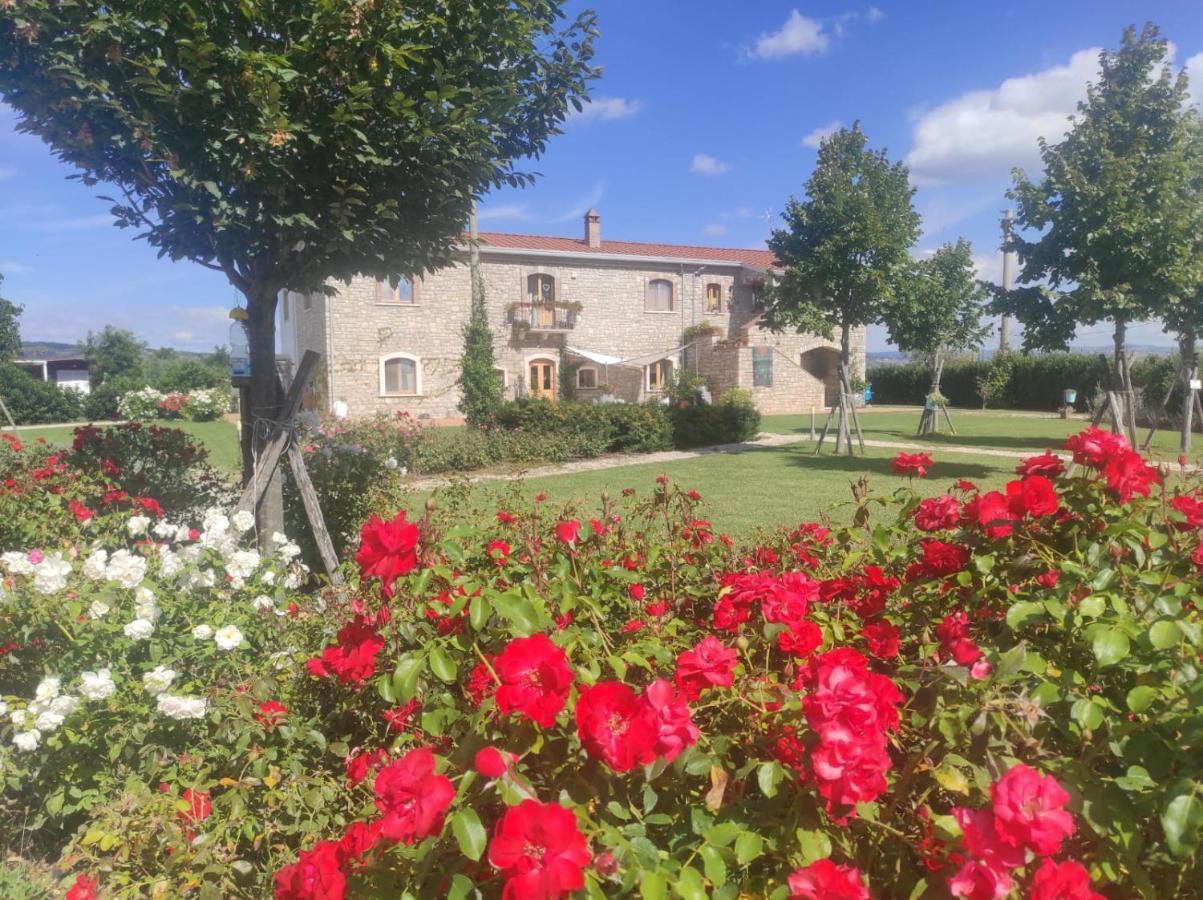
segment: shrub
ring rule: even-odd
[[[177,358],[166,363],[158,373],[153,375],[152,386],[166,393],[181,393],[188,394],[198,390],[215,389],[229,389],[230,379],[229,369],[191,358]]]
[[[182,404],[181,413],[187,420],[196,422],[217,420],[229,410],[230,400],[230,389],[218,387],[209,389],[194,390],[187,394]]]
[[[761,417],[755,404],[745,392],[734,390],[728,392],[719,403],[711,405],[698,405],[674,408],[672,412],[674,446],[681,448],[744,442],[755,438],[759,432]]]
[[[109,421],[123,418],[119,405],[122,397],[129,392],[137,390],[144,386],[139,382],[129,377],[114,377],[106,379],[103,383],[94,385],[84,401],[84,417],[93,421]]]
[[[144,387],[121,395],[117,405],[117,412],[123,419],[138,420],[148,420],[161,417],[170,417],[177,408],[173,410],[161,407],[168,396],[152,387]],[[179,398],[182,404],[182,395],[174,395]]]
[[[539,399],[524,398],[506,403],[499,409],[496,419],[497,427],[511,432],[520,431],[539,436],[548,442],[549,452],[544,458],[549,460],[579,457],[591,457],[610,452],[653,452],[672,448],[671,423],[667,408],[659,404],[622,404],[552,403]]]
[[[58,888],[98,875],[103,892],[245,896],[319,896],[526,896],[532,880],[549,896],[660,896],[707,897],[944,896],[946,885],[1000,884],[1025,896],[1062,896],[1050,882],[1078,879],[1112,896],[1189,897],[1200,880],[1203,760],[1200,684],[1203,488],[1185,471],[1172,486],[1114,436],[1094,431],[1070,440],[1083,474],[1053,483],[1061,462],[1049,454],[1027,460],[1005,492],[983,493],[964,481],[923,501],[902,480],[892,496],[861,491],[848,528],[805,523],[739,549],[701,516],[698,496],[659,477],[653,490],[589,519],[542,502],[370,519],[344,588],[301,595],[291,551],[268,561],[242,548],[237,523],[210,512],[197,534],[175,532],[132,546],[114,539],[1,556],[13,602],[0,605],[0,625],[13,643],[0,658],[0,843],[27,833],[41,858],[62,861]],[[154,698],[157,665],[177,673],[165,699]],[[197,624],[231,631],[194,636]]]
[[[76,391],[60,388],[55,384],[36,380],[14,365],[0,364],[0,396],[18,425],[77,421],[82,417],[82,405],[80,396]]]

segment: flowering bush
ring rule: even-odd
[[[54,644],[54,654],[0,670],[6,701],[21,719],[0,729],[5,784],[0,834],[24,818],[78,825],[46,834],[46,853],[63,850],[62,885],[98,876],[100,888],[172,895],[194,890],[296,898],[359,896],[654,897],[1178,897],[1197,891],[1203,810],[1203,722],[1199,682],[1202,491],[1183,471],[1170,480],[1117,440],[1091,431],[1069,442],[1083,472],[1055,483],[1051,456],[1028,459],[1005,491],[982,492],[963,480],[935,500],[919,501],[905,476],[892,496],[860,495],[849,528],[809,523],[741,549],[698,515],[698,495],[667,483],[590,519],[540,503],[445,519],[439,511],[372,518],[364,525],[348,588],[294,597],[296,617],[254,610],[264,561],[236,560],[234,544],[212,547],[208,522],[184,571],[164,579],[159,559],[184,552],[168,537],[101,565],[82,549],[10,556],[8,632]],[[148,637],[136,606],[138,586],[148,586],[163,612]],[[119,597],[108,625],[86,613],[101,590]],[[188,590],[205,569],[240,581]],[[54,632],[59,626],[78,644],[92,627],[113,629],[82,649]],[[148,702],[144,695],[168,682],[158,665],[186,674]],[[63,722],[37,719],[68,696]],[[939,458],[921,463],[929,480],[941,476]]]
[[[191,421],[209,421],[216,420],[229,410],[230,400],[229,390],[224,389],[213,388],[193,390],[185,396],[181,410],[183,417]]]
[[[212,421],[227,412],[229,407],[229,391],[220,388],[194,390],[187,393],[175,391],[165,393],[148,386],[121,394],[117,406],[118,414],[123,418],[131,420],[166,419],[182,418],[191,421]]]
[[[118,412],[121,417],[131,420],[145,420],[167,415],[171,411],[159,408],[168,395],[148,386],[143,388],[123,394],[118,401]]]

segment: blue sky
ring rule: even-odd
[[[553,140],[545,156],[525,165],[542,176],[532,189],[499,192],[481,204],[481,229],[576,235],[585,209],[599,207],[604,238],[738,246],[761,246],[790,194],[799,193],[813,166],[818,137],[835,124],[860,120],[872,143],[910,164],[924,226],[920,252],[961,236],[972,240],[983,278],[999,278],[998,223],[1012,165],[1037,170],[1036,137],[1057,137],[1095,72],[1098,48],[1117,45],[1123,26],[1152,18],[1175,45],[1175,62],[1187,68],[1203,99],[1203,8],[1197,0],[1011,2],[801,2],[705,0],[611,0],[599,5],[601,79],[593,86],[594,103]],[[6,296],[26,305],[22,331],[27,339],[74,340],[108,322],[131,329],[153,344],[205,350],[225,340],[234,292],[221,276],[194,265],[157,259],[153,250],[110,225],[106,210],[37,139],[14,133],[12,112],[0,105],[0,267]],[[1135,343],[1169,343],[1157,325],[1134,329]],[[1079,344],[1102,345],[1108,334],[1104,325],[1080,333]],[[882,329],[873,329],[869,349],[886,348]]]

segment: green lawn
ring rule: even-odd
[[[238,445],[238,434],[236,426],[227,421],[193,422],[174,420],[165,420],[155,423],[167,427],[177,428],[189,433],[209,450],[209,462],[217,468],[235,474],[240,470],[241,460]],[[21,439],[30,443],[40,437],[53,444],[69,445],[74,437],[74,426],[32,426],[19,428]]]
[[[1015,413],[973,410],[949,410],[958,433],[955,437],[945,433],[946,425],[941,419],[941,434],[920,438],[916,432],[921,410],[917,407],[912,411],[878,411],[871,408],[861,411],[860,420],[866,438],[931,444],[938,447],[976,446],[1020,452],[1060,447],[1065,438],[1086,428],[1090,421],[1080,416],[1064,420],[1054,413]],[[810,415],[764,416],[762,430],[772,433],[791,434],[809,434]],[[1177,456],[1179,442],[1177,429],[1158,430],[1152,448],[1155,453],[1172,458]],[[1203,453],[1203,436],[1196,435],[1192,455],[1197,461]],[[817,411],[817,430],[821,430],[825,417],[825,411]],[[1144,441],[1146,429],[1138,433],[1139,440]]]
[[[864,474],[869,476],[872,494],[886,497],[907,481],[890,471],[890,461],[898,451],[870,447],[864,457],[813,456],[809,443],[730,454],[716,453],[668,464],[640,465],[529,479],[521,482],[476,484],[471,490],[473,503],[488,506],[493,502],[510,504],[515,493],[526,501],[539,492],[547,492],[549,505],[575,504],[577,515],[588,516],[596,513],[603,491],[618,499],[623,487],[635,488],[642,496],[653,490],[655,476],[665,471],[678,486],[697,489],[703,496],[703,514],[712,520],[716,528],[737,537],[747,537],[757,526],[793,525],[826,516],[834,523],[847,523],[852,511],[851,484]],[[944,492],[955,479],[967,478],[986,488],[998,488],[1013,476],[1014,460],[941,451],[935,458],[935,467],[927,478],[915,482],[918,490],[928,495]],[[407,508],[420,511],[430,493],[415,492]],[[457,492],[456,488],[433,491],[436,503],[445,492]]]

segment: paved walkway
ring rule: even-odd
[[[689,451],[667,451],[643,454],[615,454],[591,459],[535,467],[518,471],[415,478],[407,484],[413,490],[431,490],[453,483],[478,483],[521,480],[590,471],[674,462],[718,454],[736,455],[763,449],[810,443],[809,436],[762,433],[756,440],[742,443],[713,446]],[[865,438],[866,447],[942,453],[952,453],[1015,459],[1038,451],[1008,450],[969,446],[936,445],[893,440],[882,440]]]

